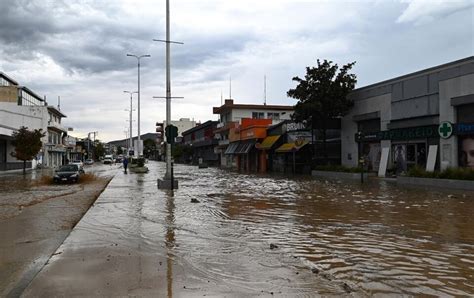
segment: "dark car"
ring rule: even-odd
[[[81,169],[78,164],[67,164],[69,165],[64,165],[55,171],[53,179],[54,179],[54,182],[75,182],[79,181],[80,176],[83,171]]]

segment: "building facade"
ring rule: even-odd
[[[48,106],[45,100],[26,87],[20,85],[14,80],[0,71],[0,170],[8,170],[19,169],[23,167],[23,163],[12,156],[14,149],[11,143],[12,137],[12,133],[23,126],[30,130],[35,129],[42,129],[46,134],[42,139],[43,147],[37,156],[32,161],[27,163],[28,168],[32,167],[35,168],[40,163],[44,166],[56,167],[65,163],[66,155],[66,147],[63,140],[67,134],[67,130],[62,127],[60,119],[66,116],[58,109],[52,106]]]
[[[227,168],[237,168],[243,166],[242,164],[237,165],[237,158],[236,154],[230,154],[230,153],[235,145],[230,148],[229,149],[230,143],[240,140],[240,131],[243,119],[263,119],[268,120],[266,126],[279,123],[282,121],[290,119],[293,112],[293,106],[273,105],[239,104],[235,104],[232,99],[226,99],[222,106],[213,108],[213,113],[219,115],[219,122],[215,132],[219,141],[218,144],[217,152],[220,158],[220,166]],[[250,163],[252,166],[254,163]]]
[[[181,145],[186,146],[191,149],[192,154],[189,156],[190,160],[186,161],[195,164],[204,164],[212,166],[217,166],[219,161],[219,157],[215,150],[217,145],[218,141],[215,136],[215,132],[218,122],[209,120],[200,125],[194,127],[183,132]]]
[[[474,56],[463,59],[353,90],[349,96],[354,100],[354,106],[350,113],[342,119],[342,150],[341,157],[343,165],[356,167],[360,158],[364,159],[369,170],[378,171],[383,148],[388,148],[388,171],[395,173],[404,172],[416,165],[423,167],[427,166],[430,149],[435,162],[435,168],[440,170],[450,167],[474,167]]]

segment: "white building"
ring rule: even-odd
[[[43,147],[36,159],[27,163],[27,168],[36,167],[37,163],[42,163],[48,166],[55,167],[63,163],[63,149],[62,140],[67,131],[61,125],[61,118],[66,116],[54,107],[48,107],[45,100],[26,87],[20,85],[14,80],[2,72],[0,72],[0,170],[7,170],[22,169],[23,163],[12,156],[14,149],[11,143],[12,133],[23,126],[29,129],[42,129],[46,134],[42,140]]]
[[[178,120],[172,120],[171,119],[170,124],[176,126],[178,130],[178,136],[181,136],[183,132],[195,127],[196,126],[196,122],[193,120],[188,119],[190,118],[181,118]],[[166,128],[166,122],[164,122],[163,132]]]

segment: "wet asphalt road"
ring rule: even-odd
[[[271,295],[297,296],[354,294],[367,295],[474,295],[474,224],[472,218],[474,207],[474,193],[456,193],[417,189],[401,189],[388,183],[376,181],[362,185],[339,181],[314,180],[309,177],[294,177],[238,174],[217,169],[178,165],[175,172],[180,182],[180,189],[173,194],[156,188],[156,180],[164,175],[164,163],[149,162],[149,174],[117,174],[108,187],[24,293],[24,296],[79,295],[191,296],[212,295],[216,296]],[[196,198],[200,203],[189,203]],[[278,246],[271,250],[271,244]]]

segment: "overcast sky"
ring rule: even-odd
[[[219,0],[171,0],[171,39],[185,43],[172,46],[172,95],[186,97],[174,101],[172,107],[172,119],[193,118],[197,121],[217,120],[217,115],[212,115],[212,107],[220,105],[222,91],[224,98],[229,98],[229,77],[232,77],[232,97],[236,103],[263,103],[263,76],[267,76],[267,104],[295,104],[295,100],[286,97],[286,91],[295,86],[291,79],[294,75],[303,76],[306,66],[316,65],[316,59],[328,59],[342,65],[356,60],[353,71],[358,77],[358,87],[474,55],[474,1],[400,0],[349,1]],[[142,60],[141,77],[141,133],[154,132],[156,121],[163,121],[165,117],[165,102],[152,96],[165,96],[165,45],[151,39],[165,39],[165,0],[84,0],[80,1],[68,0],[0,0],[0,70],[40,95],[46,95],[49,104],[57,105],[57,97],[61,95],[61,110],[68,116],[63,122],[65,126],[73,127],[75,136],[83,137],[92,131],[98,131],[100,140],[108,141],[125,138],[130,98],[123,90],[137,90],[137,64],[134,58],[126,57],[127,53],[152,55]],[[134,108],[138,105],[134,95]],[[134,121],[134,136],[137,125]]]

